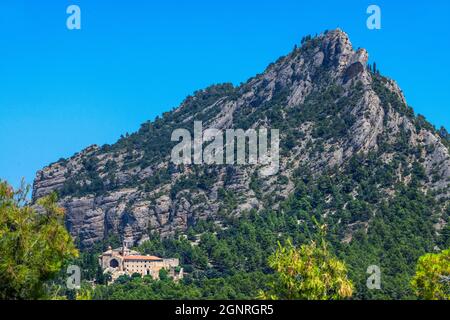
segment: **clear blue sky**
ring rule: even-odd
[[[450,128],[450,60],[450,0],[411,1],[403,0],[374,1],[227,0],[154,1],[132,0],[1,0],[0,7],[0,176],[16,186],[23,176],[31,184],[37,170],[62,157],[67,157],[91,144],[114,143],[121,134],[137,130],[140,124],[178,105],[186,95],[214,83],[227,82],[239,83],[264,70],[268,63],[289,52],[302,36],[340,27],[349,34],[354,46],[368,48],[372,61],[376,61],[382,73],[397,80],[404,91],[409,103],[435,125]],[[382,30],[372,32],[366,28],[366,8],[372,3],[380,6],[382,11]],[[72,4],[80,5],[82,12],[82,31],[69,31],[66,27],[66,8]]]

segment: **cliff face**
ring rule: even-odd
[[[277,208],[281,201],[291,195],[294,189],[294,176],[301,170],[307,170],[315,180],[330,170],[343,170],[355,156],[365,157],[375,154],[377,160],[386,165],[399,162],[395,167],[395,176],[392,182],[375,186],[386,199],[392,194],[396,183],[410,184],[412,170],[418,166],[422,172],[421,187],[424,192],[432,192],[436,199],[445,199],[449,196],[450,158],[447,143],[427,122],[413,113],[396,83],[368,69],[368,53],[365,49],[354,50],[348,36],[340,30],[335,30],[311,39],[306,38],[302,46],[269,66],[264,72],[238,87],[228,84],[212,86],[189,97],[176,109],[151,122],[145,123],[137,133],[121,138],[116,144],[101,147],[92,146],[66,160],[52,164],[37,173],[33,190],[33,200],[55,191],[60,194],[60,202],[67,210],[67,225],[71,233],[79,239],[82,245],[88,246],[113,234],[119,234],[127,240],[142,241],[153,231],[165,236],[182,231],[199,219],[213,218],[219,225],[223,215],[238,215],[247,210],[269,208]],[[171,149],[176,143],[170,141],[173,130],[182,127],[192,131],[194,121],[203,121],[203,128],[242,129],[266,127],[280,130],[280,171],[274,175],[264,174],[260,165],[233,166],[219,165],[175,165],[170,162]],[[357,198],[360,190],[347,190]]]

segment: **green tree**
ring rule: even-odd
[[[353,290],[353,286],[351,282],[347,277],[347,270],[345,264],[333,256],[329,251],[326,242],[322,239],[320,245],[313,241],[298,248],[294,247],[289,239],[285,247],[279,244],[279,247],[274,254],[269,257],[269,266],[276,271],[277,279],[271,284],[271,288],[266,292],[260,292],[259,298],[274,300],[280,299],[293,300],[297,299],[314,300],[334,300],[347,298],[352,296]]]
[[[159,278],[161,281],[165,281],[169,279],[169,272],[165,269],[160,269],[159,272]]]
[[[420,299],[429,300],[450,300],[450,248],[437,254],[427,254],[419,258],[416,270],[416,273],[411,283],[416,294]]]
[[[92,300],[93,293],[93,289],[89,286],[91,285],[82,285],[81,289],[77,291],[75,296],[75,300]]]
[[[37,209],[30,206],[25,199],[29,188],[23,187],[16,192],[5,182],[0,182],[0,299],[37,299],[46,297],[44,286],[45,282],[55,277],[62,267],[66,260],[77,256],[78,254],[71,237],[64,227],[64,210],[58,207],[56,203],[57,198],[54,193],[37,201]]]

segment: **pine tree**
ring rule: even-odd
[[[77,256],[78,254],[71,237],[64,227],[64,210],[58,207],[56,203],[56,194],[52,194],[38,201],[39,213],[26,202],[26,195],[29,188],[22,187],[19,191],[14,191],[6,182],[0,182],[0,299],[38,299],[47,297],[43,286],[47,281],[52,279],[61,269],[66,260]]]
[[[450,248],[437,254],[427,254],[421,257],[418,262],[415,275],[411,283],[416,294],[420,299],[429,300],[450,300]]]
[[[308,244],[303,245],[299,248],[295,248],[289,239],[285,246],[280,245],[276,252],[269,257],[269,266],[276,272],[277,280],[272,283],[270,291],[264,292],[260,292],[259,298],[274,300],[282,299],[287,300],[335,300],[348,298],[352,296],[353,290],[353,286],[351,282],[347,277],[347,269],[344,263],[340,261],[330,253],[327,243],[322,235],[319,241],[312,241]]]

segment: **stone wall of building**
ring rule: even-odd
[[[115,249],[110,248],[99,257],[99,263],[105,273],[110,273],[112,277],[112,282],[122,275],[131,275],[137,273],[141,274],[141,276],[150,276],[154,279],[159,279],[159,273],[162,268],[169,272],[169,276],[176,280],[183,278],[183,270],[179,266],[179,259],[172,258],[166,259],[154,256],[144,255],[140,255],[138,251],[129,250],[125,245],[121,248]]]

